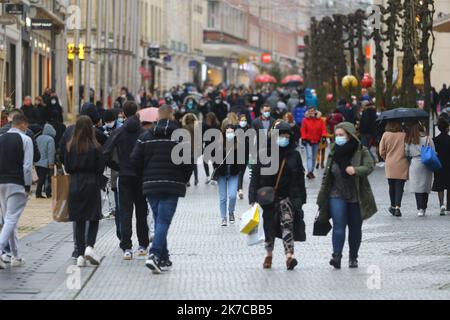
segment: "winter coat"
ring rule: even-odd
[[[294,91],[291,96],[287,103],[288,110],[291,112],[299,105],[300,101],[298,93],[295,91]]]
[[[385,132],[381,140],[379,148],[381,157],[385,160],[385,164],[386,178],[388,179],[409,180],[409,163],[406,157],[405,152],[405,142],[406,134],[402,132],[393,133],[391,132]]]
[[[179,128],[176,122],[167,120],[160,120],[153,129],[146,132],[139,139],[130,157],[132,163],[135,167],[139,176],[143,177],[143,193],[147,196],[162,196],[169,195],[179,197],[184,197],[186,193],[186,186],[193,171],[193,164],[177,164],[172,161],[172,152],[175,147],[182,147],[181,142],[172,140],[172,133]],[[183,150],[189,152],[191,148],[188,142]],[[189,155],[188,159],[192,158]]]
[[[277,205],[279,201],[284,199],[289,198],[296,214],[294,216],[294,240],[302,242],[306,240],[304,217],[302,206],[306,203],[307,199],[305,183],[304,170],[301,155],[296,149],[295,145],[293,143],[287,148],[279,150],[280,157],[279,166],[276,174],[272,175],[263,175],[262,169],[267,166],[260,163],[253,166],[251,174],[251,179],[249,189],[249,202],[252,204],[257,202],[257,193],[260,188],[267,187],[275,187],[277,178],[284,158],[286,162],[285,168],[281,177],[277,196],[276,205],[263,206],[264,229],[266,236],[266,240],[276,237],[281,239],[281,233],[279,212],[277,212]]]
[[[330,133],[333,135],[335,134],[335,129],[337,125],[343,122],[344,122],[344,118],[342,114],[338,112],[337,112],[329,115],[327,119],[327,124],[329,128]]]
[[[130,156],[134,149],[140,136],[145,133],[145,129],[143,129],[139,120],[136,116],[134,116],[127,119],[122,127],[112,132],[112,134],[103,147],[103,155],[108,166],[115,171],[118,171],[120,177],[137,177],[136,169],[132,164],[130,160]]]
[[[317,110],[318,110],[318,98],[315,96],[313,94],[311,90],[312,89],[306,89],[305,92],[305,97],[306,105],[308,108],[313,107]]]
[[[41,159],[35,163],[35,166],[44,168],[48,168],[55,164],[55,153],[56,155],[55,140],[56,132],[54,128],[50,124],[46,124],[41,135],[36,139],[37,144],[41,155]]]
[[[355,177],[355,181],[357,192],[357,198],[359,203],[362,220],[367,220],[377,213],[377,207],[368,177],[374,171],[374,161],[367,148],[360,144],[352,159],[352,165],[355,169],[356,173]],[[334,145],[333,145],[330,152],[317,201],[317,204],[319,208],[319,221],[327,221],[331,219],[329,204],[330,194],[333,184],[333,179],[332,168],[334,152]],[[357,136],[355,127],[347,123],[343,123],[338,126],[345,130],[355,139],[360,142]]]
[[[363,111],[362,116],[360,122],[360,130],[361,134],[366,134],[375,135],[376,133],[376,129],[377,113],[375,108],[371,107]]]
[[[71,176],[70,183],[70,188],[68,204],[70,221],[98,221],[102,219],[101,188],[103,174],[105,167],[105,163],[100,149],[92,144],[86,154],[78,154],[74,146],[69,153],[66,148],[64,149],[65,169]]]
[[[223,154],[220,158],[220,162],[213,163],[214,171],[214,178],[222,177],[226,177],[229,175],[233,176],[237,176],[245,166],[245,164],[238,164],[237,143],[235,145],[234,151],[226,151],[226,145],[224,137],[223,140]],[[233,164],[227,164],[227,161],[231,163]],[[247,156],[244,158],[247,160]],[[215,156],[215,154],[212,155]]]
[[[446,190],[450,190],[450,136],[447,134],[440,134],[439,136],[433,139],[436,149],[439,158],[443,166],[441,170],[435,172],[435,178],[432,190],[438,192]]]
[[[211,111],[215,114],[221,124],[226,118],[228,113],[228,105],[221,101],[218,105],[214,102],[212,106],[212,110]]]
[[[307,142],[311,144],[318,144],[322,138],[326,138],[328,135],[324,121],[321,119],[321,115],[319,115],[315,118],[305,118],[302,125],[301,130],[301,134],[302,140]]]
[[[410,144],[406,144],[405,148],[405,152],[407,157],[411,158],[410,169],[409,168],[410,176],[410,181],[409,188],[412,193],[431,193],[433,180],[433,172],[428,169],[422,162],[421,157],[421,152],[422,146],[430,145],[434,150],[435,148],[433,140],[429,137],[421,136],[419,145]]]
[[[294,119],[297,125],[301,127],[303,122],[305,118],[305,115],[307,111],[307,107],[305,106],[296,106],[293,112]]]

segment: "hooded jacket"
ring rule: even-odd
[[[137,177],[136,168],[131,164],[130,156],[134,149],[140,136],[146,132],[142,127],[139,119],[135,115],[126,120],[123,126],[113,131],[103,148],[103,152],[107,165],[112,169],[119,172],[119,177]]]
[[[359,146],[352,159],[352,165],[356,170],[355,181],[358,201],[360,206],[361,216],[363,220],[367,220],[377,213],[378,209],[374,197],[369,181],[368,176],[374,171],[374,162],[367,148],[361,145],[360,141],[357,136],[355,125],[347,122],[343,122],[336,127],[338,128],[342,128],[355,139],[359,142]],[[331,173],[331,169],[334,159],[334,145],[333,145],[328,159],[321,187],[316,204],[319,206],[319,221],[328,221],[331,217],[329,210],[329,203],[330,193],[333,183],[333,174]]]
[[[172,156],[172,152],[175,147],[182,147],[180,141],[171,139],[173,132],[178,129],[177,123],[170,120],[160,120],[153,129],[146,132],[139,138],[135,147],[131,155],[131,162],[137,170],[137,175],[143,177],[143,194],[146,196],[167,196],[184,197],[186,194],[186,186],[193,171],[193,164],[177,164],[173,162]],[[183,150],[191,151],[190,146],[188,142]],[[191,159],[190,155],[184,158]]]
[[[39,161],[34,164],[38,167],[47,168],[55,164],[55,152],[56,154],[55,142],[56,130],[49,124],[45,124],[44,128],[42,133],[36,140],[39,150],[41,157]]]

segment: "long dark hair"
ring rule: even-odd
[[[87,154],[91,145],[94,145],[97,149],[101,148],[95,136],[95,132],[94,125],[91,119],[87,116],[80,116],[77,121],[75,127],[74,133],[67,145],[67,151],[70,152],[74,146],[78,154]]]

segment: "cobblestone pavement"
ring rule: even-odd
[[[52,203],[51,200],[43,199],[36,199],[34,193],[30,198],[28,202],[27,206],[20,220],[19,227],[19,238],[22,238],[44,227],[53,221],[51,210]]]
[[[155,276],[144,266],[144,260],[122,261],[113,221],[107,220],[102,222],[96,251],[103,257],[101,267],[81,269],[79,289],[70,290],[76,282],[76,274],[71,276],[66,273],[78,269],[71,267],[72,235],[70,225],[51,224],[21,240],[22,251],[28,262],[24,269],[0,271],[0,299],[184,299],[249,299],[253,300],[294,299],[450,299],[450,216],[439,217],[437,195],[430,197],[430,216],[421,219],[416,216],[414,196],[408,192],[405,197],[403,219],[395,219],[386,212],[389,205],[387,185],[383,169],[378,168],[371,178],[380,212],[364,225],[364,240],[360,255],[360,270],[349,270],[345,263],[348,256],[344,256],[344,268],[340,271],[334,271],[328,264],[331,252],[331,238],[309,237],[308,242],[296,245],[296,254],[300,261],[299,269],[288,273],[285,268],[282,245],[277,241],[273,271],[262,270],[264,247],[247,247],[245,237],[239,234],[238,226],[220,227],[217,186],[203,185],[190,188],[188,197],[181,201],[171,229],[169,241],[174,269],[166,274]],[[320,184],[318,180],[308,184],[308,204],[304,207],[308,234],[312,235],[312,225],[317,209],[314,204]],[[237,213],[243,212],[248,208],[247,201],[238,201]]]

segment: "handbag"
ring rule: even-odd
[[[427,145],[421,147],[421,160],[422,164],[426,166],[430,171],[435,172],[441,169],[442,168],[442,164],[437,154],[433,148],[430,145],[429,136],[427,140]]]
[[[222,167],[226,161],[226,160],[231,153],[232,150],[230,150],[226,155],[225,157],[218,167],[214,169],[212,175],[211,174],[211,179],[212,181],[216,181],[217,182],[219,178],[217,175],[217,173],[218,169]]]
[[[321,221],[317,218],[319,218],[319,213],[316,217],[314,224],[313,231],[313,236],[327,236],[332,229],[332,226],[330,222],[328,221]]]
[[[70,221],[69,216],[69,211],[68,204],[70,188],[70,176],[65,174],[60,174],[58,169],[58,174],[52,177],[52,191],[53,195],[52,202],[52,209],[53,217],[54,221],[64,223]]]
[[[275,187],[264,187],[257,190],[257,202],[262,206],[266,206],[274,203],[281,179],[283,173],[286,165],[286,159],[284,159],[281,166],[280,171],[278,175]]]

